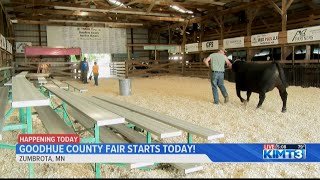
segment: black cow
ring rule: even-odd
[[[286,112],[286,107],[287,95],[286,89],[288,86],[283,70],[279,63],[273,62],[265,64],[249,63],[242,61],[236,60],[232,65],[232,69],[235,73],[236,91],[238,96],[242,102],[246,103],[249,99],[252,92],[259,93],[259,102],[257,108],[261,106],[265,98],[265,93],[266,93],[272,90],[276,87],[278,88],[282,101],[283,101],[282,112]],[[239,91],[247,91],[247,101],[242,98]]]

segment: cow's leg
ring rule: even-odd
[[[283,113],[286,112],[286,108],[287,96],[288,94],[285,88],[278,88],[279,90],[280,95],[283,102],[282,111]]]
[[[252,92],[251,91],[247,91],[247,101],[248,103]]]
[[[257,108],[260,108],[263,103],[265,99],[265,91],[261,91],[259,94],[259,102],[257,106]]]
[[[240,98],[241,102],[242,102],[246,103],[245,99],[242,98],[240,92],[240,88],[238,87],[236,87],[236,92],[238,97]]]

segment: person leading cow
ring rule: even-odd
[[[230,69],[232,65],[225,54],[225,52],[227,52],[224,48],[220,48],[218,52],[210,54],[205,60],[204,58],[204,62],[207,67],[209,67],[209,60],[211,63],[211,83],[213,96],[214,100],[214,104],[219,104],[219,100],[218,87],[225,99],[224,103],[225,102],[226,104],[229,100],[229,97],[226,89],[224,85],[224,76],[225,68],[225,64],[226,62],[228,66]]]

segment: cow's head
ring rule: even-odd
[[[242,65],[246,63],[244,62],[246,61],[236,60],[232,62],[232,71],[236,72],[240,72],[242,68],[240,67],[244,66]]]

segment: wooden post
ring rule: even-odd
[[[252,13],[249,8],[246,12],[247,14],[248,19],[247,28],[247,36],[251,36],[251,29],[253,18],[252,16],[254,15]]]
[[[182,75],[186,74],[185,73],[185,65],[186,63],[185,56],[186,58],[185,53],[186,55],[185,49],[185,45],[187,40],[186,39],[186,31],[189,21],[188,22],[187,21],[183,27],[182,36],[183,34],[183,40],[181,46],[181,52],[183,53],[182,60]]]
[[[220,21],[220,39],[223,40],[224,38],[224,23],[223,16],[221,16],[219,17]]]
[[[306,55],[305,60],[310,60],[311,58],[311,46],[310,45],[306,45]]]
[[[247,27],[247,36],[251,36],[252,34],[252,23],[256,16],[260,8],[261,7],[258,7],[254,9],[252,10],[253,9],[249,9],[246,11],[248,19],[246,20],[248,20]]]
[[[134,44],[133,37],[133,28],[131,28],[131,44],[133,45]],[[134,47],[132,45],[131,49],[131,53],[134,53]]]
[[[151,41],[153,32],[149,30],[148,31],[148,44],[151,44]],[[151,57],[151,52],[149,49],[148,53],[149,51],[149,58],[148,58],[150,61]]]
[[[280,61],[285,61],[286,59],[286,53],[285,46],[283,45],[281,45],[281,57]]]
[[[282,31],[286,31],[287,21],[287,0],[282,0]]]
[[[205,25],[206,24],[202,23],[200,25],[200,30],[199,43],[201,46],[200,58],[199,56],[200,60],[201,63],[204,57],[204,54],[202,45],[204,33]]]
[[[160,51],[158,50],[157,52],[156,48],[157,50],[157,46],[155,46],[155,60],[160,59],[158,60],[162,59],[160,57]],[[161,44],[161,34],[162,33],[158,32],[158,44]]]
[[[168,37],[169,41],[168,39],[168,44],[171,44],[171,31],[170,26],[168,26],[169,38]]]

